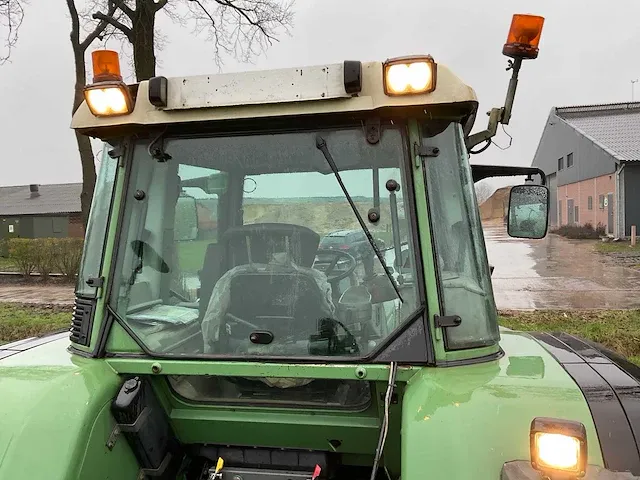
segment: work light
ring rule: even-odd
[[[539,50],[538,48],[544,23],[544,17],[532,15],[514,14],[506,42],[503,48],[503,54],[512,58],[533,59],[537,58]]]
[[[85,87],[84,92],[84,96],[88,106],[94,116],[111,116],[124,115],[130,113],[133,108],[133,102],[128,88],[122,79],[117,52],[108,50],[97,50],[92,53],[93,73],[94,71],[93,83]]]
[[[537,417],[531,422],[530,437],[530,451],[532,467],[551,478],[566,478],[568,474],[572,478],[582,477],[586,474],[587,449],[586,429],[582,423],[563,419]]]
[[[412,56],[410,57],[403,57],[387,60],[383,66],[384,76],[383,80],[384,84],[385,93],[390,96],[411,94],[420,94],[432,92],[436,86],[437,71],[436,64],[431,56]]]

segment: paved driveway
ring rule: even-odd
[[[552,234],[541,240],[528,240],[514,239],[507,236],[504,226],[500,225],[485,225],[484,230],[489,261],[495,268],[492,278],[497,307],[501,309],[523,310],[528,309],[587,309],[610,308],[640,308],[640,270],[618,265],[606,257],[595,252],[592,241],[572,241]]]
[[[24,285],[9,283],[0,283],[0,302],[6,302],[30,304],[57,305],[73,305],[74,297],[74,286],[70,285]]]

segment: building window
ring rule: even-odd
[[[575,206],[575,209],[574,220],[576,224],[579,224],[579,206]]]
[[[594,197],[590,196],[588,198],[588,210],[593,210],[593,198]]]
[[[604,209],[604,202],[605,196],[603,195],[599,195],[599,207],[601,210]]]
[[[564,167],[564,157],[562,157],[558,159],[558,171],[562,170]]]
[[[572,167],[574,163],[573,158],[573,153],[569,153],[567,156],[567,168],[568,168]]]

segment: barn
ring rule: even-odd
[[[32,185],[0,187],[0,241],[10,238],[84,237],[84,232],[81,213],[80,195],[82,188],[82,183],[71,183],[67,184]]]

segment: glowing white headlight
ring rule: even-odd
[[[538,433],[536,437],[536,443],[538,463],[542,466],[547,466],[556,469],[576,471],[578,466],[580,451],[580,442],[576,438],[560,434]]]
[[[388,60],[384,65],[384,77],[385,93],[388,95],[397,95],[423,93],[427,93],[435,90],[436,76],[436,65],[431,57],[408,57],[398,59]]]
[[[85,88],[85,99],[92,113],[97,116],[113,116],[127,114],[131,112],[132,103],[130,95],[126,85],[103,85],[94,84]]]
[[[587,454],[586,431],[585,426],[578,422],[561,419],[542,418],[538,417],[534,419],[531,425],[530,440],[531,461],[534,468],[544,473],[557,472],[566,472],[578,477],[583,476],[586,470]]]

